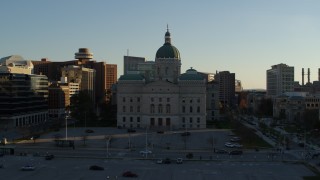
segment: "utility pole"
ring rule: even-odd
[[[85,130],[86,128],[86,110],[85,112]]]
[[[148,127],[146,125],[146,143],[145,141],[146,149],[145,147],[146,153],[146,157],[145,155],[146,159],[148,154],[147,145],[147,129]]]

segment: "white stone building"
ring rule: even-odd
[[[142,74],[127,74],[123,75],[119,78],[116,90],[117,96],[117,125],[126,128],[139,128],[168,129],[183,129],[206,128],[206,81],[197,71],[191,68],[181,75],[181,63],[180,54],[177,48],[171,45],[171,38],[168,30],[165,34],[165,42],[163,46],[158,49],[155,59],[155,77],[153,81],[148,80]]]

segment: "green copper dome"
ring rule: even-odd
[[[162,47],[161,46],[158,50],[156,54],[156,58],[175,58],[180,59],[180,54],[177,48],[176,47],[166,43],[166,45],[165,43]]]
[[[170,33],[167,28],[167,32],[165,34],[165,42],[163,46],[159,48],[156,54],[156,58],[175,58],[180,60],[180,54],[177,48],[176,47],[171,45],[171,42]]]

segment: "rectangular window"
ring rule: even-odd
[[[130,122],[133,122],[133,117],[130,117]]]
[[[197,119],[197,123],[200,123],[200,118],[198,117]]]
[[[140,112],[140,106],[137,106],[137,112]]]
[[[140,122],[140,117],[137,117],[137,122]]]
[[[126,108],[127,107],[123,106],[123,112],[126,112]]]
[[[130,112],[133,112],[133,106],[130,106]]]
[[[154,98],[152,96],[151,98],[151,102],[154,102]]]
[[[197,109],[197,113],[200,113],[200,106],[198,106]]]
[[[185,117],[182,118],[182,123],[185,123]]]
[[[123,96],[123,102],[127,101],[126,100],[125,96],[124,98]]]
[[[140,97],[137,97],[137,102],[140,102]]]
[[[123,117],[123,122],[126,122],[126,117]]]
[[[159,98],[159,102],[162,102],[162,98]]]
[[[170,98],[167,98],[167,102],[170,102]]]
[[[192,117],[190,117],[190,123],[194,122],[193,121]]]
[[[185,106],[182,106],[182,113],[185,113]]]

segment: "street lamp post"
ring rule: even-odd
[[[86,111],[85,113],[85,130],[86,128]]]
[[[66,128],[65,126],[66,131],[65,134],[66,134],[65,137],[66,142],[68,138],[67,135],[68,137],[67,128],[67,117],[65,117],[65,124]]]

